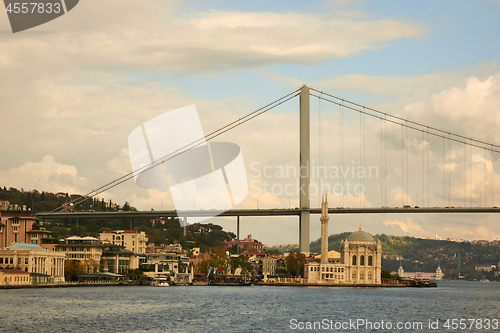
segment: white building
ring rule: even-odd
[[[397,273],[400,277],[405,278],[415,279],[428,280],[433,280],[438,281],[442,280],[444,274],[438,263],[438,265],[436,271],[437,272],[405,272],[400,263],[400,266]]]
[[[322,203],[321,230],[321,247],[322,251],[320,263],[312,261],[305,264],[305,278],[308,284],[355,284],[366,285],[381,284],[381,257],[382,251],[380,242],[375,241],[373,237],[360,229],[353,233],[345,240],[341,242],[340,261],[336,263],[329,261],[328,254],[328,206],[327,197],[325,196]]]
[[[117,230],[113,231],[105,231],[99,234],[99,240],[103,243],[110,243],[108,244],[123,246],[127,250],[137,254],[144,254],[146,251],[146,244],[148,240],[145,231],[121,230]]]
[[[64,282],[64,263],[65,257],[64,253],[56,252],[44,249],[37,244],[15,243],[14,244],[0,249],[0,268],[11,268],[21,270],[28,273],[36,273],[50,276],[53,283]]]

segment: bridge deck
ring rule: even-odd
[[[159,211],[110,212],[78,212],[70,213],[66,212],[62,213],[37,213],[36,216],[41,219],[54,219],[77,218],[81,219],[90,218],[117,218],[121,217],[132,218],[178,217],[177,215],[194,217],[219,216],[299,216],[302,211],[308,211],[312,214],[321,214],[320,208],[312,208],[310,209],[234,209],[225,211],[203,210],[195,210],[179,211],[175,210]],[[446,208],[438,207],[432,208],[330,208],[328,213],[333,215],[338,214],[412,214],[455,213],[500,213],[500,208],[492,207],[474,207],[470,208],[454,207]]]

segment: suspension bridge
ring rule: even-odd
[[[333,193],[333,205],[329,210],[330,214],[391,214],[478,213],[499,213],[500,209],[495,206],[494,178],[494,154],[500,153],[500,146],[440,128],[383,112],[307,86],[302,87],[226,125],[154,162],[134,171],[143,173],[197,146],[204,140],[209,141],[248,122],[293,99],[299,97],[299,142],[298,207],[285,209],[231,209],[222,211],[206,210],[175,210],[124,212],[59,212],[60,208],[48,213],[38,213],[36,217],[43,220],[72,218],[77,220],[91,218],[129,218],[132,226],[134,218],[176,217],[181,215],[190,217],[219,216],[232,216],[237,218],[237,239],[239,240],[240,216],[297,216],[299,223],[299,251],[309,252],[310,214],[320,214],[320,209],[311,207],[311,185],[315,185],[320,193],[325,192]],[[366,172],[368,164],[378,163],[376,180],[372,181],[365,176],[358,179],[364,193],[346,195],[335,191],[335,185],[343,185],[355,176],[344,172],[344,168],[354,167],[354,160],[358,161],[357,166]],[[316,175],[311,172],[311,96],[318,101],[317,119],[318,163]],[[330,137],[334,134],[336,154],[324,153],[323,140],[323,118],[338,117],[335,130],[328,131]],[[75,206],[133,178],[133,171],[88,193],[72,202]],[[339,184],[324,183],[322,178],[327,178],[331,162],[324,160],[324,156],[337,155]],[[366,124],[376,137],[366,137]],[[352,135],[356,126],[357,136]],[[443,155],[439,160],[437,151]],[[181,224],[188,225],[185,219]],[[371,191],[369,201],[367,192]],[[395,174],[401,178],[396,180]],[[353,145],[357,146],[355,153]],[[350,158],[352,163],[346,163]],[[348,131],[346,136],[346,122]]]

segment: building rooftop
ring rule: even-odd
[[[375,241],[375,239],[368,233],[361,230],[361,226],[358,231],[352,233],[347,239],[349,241]]]
[[[42,250],[47,251],[40,246],[36,244],[22,243],[15,243],[7,247],[1,248],[0,249],[1,250]]]
[[[9,274],[30,274],[26,272],[18,269],[0,269],[0,273]]]

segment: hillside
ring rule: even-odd
[[[183,231],[177,218],[162,218],[162,223],[153,223],[151,219],[145,218],[135,218],[133,222],[133,229],[139,231],[145,231],[150,243],[158,245],[179,242],[185,249],[200,247],[203,251],[214,246],[222,246],[224,240],[233,240],[235,236],[232,232],[225,232],[221,226],[210,224],[188,226],[187,236],[183,236]],[[87,236],[98,237],[100,232],[112,230],[123,230],[130,229],[130,220],[125,218],[93,218],[80,220],[77,226],[76,219],[63,219],[41,222],[39,227],[52,231],[55,240],[63,238],[68,235]],[[84,199],[83,195],[64,193],[60,192],[56,193],[34,190],[26,191],[22,189],[0,187],[0,201],[8,201],[13,210],[16,204],[20,210],[24,206],[33,212],[50,211],[77,199]],[[74,211],[122,211],[137,210],[133,207],[130,207],[128,201],[121,205],[114,203],[110,200],[89,198],[73,206]]]

